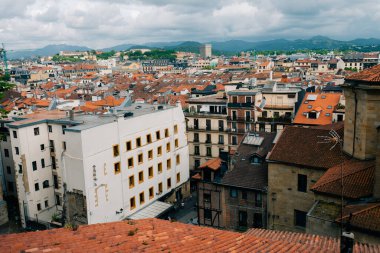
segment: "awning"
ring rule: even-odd
[[[133,214],[127,217],[127,219],[135,220],[149,218],[154,218],[159,216],[172,207],[174,205],[164,202],[160,201],[156,201]]]

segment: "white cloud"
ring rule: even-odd
[[[0,42],[5,42],[10,49],[31,48],[39,47],[49,44],[65,43],[100,48],[123,43],[140,43],[156,41],[194,40],[201,41],[239,39],[254,40],[276,38],[302,38],[318,35],[323,35],[339,39],[350,39],[358,37],[376,37],[380,32],[380,28],[376,25],[380,20],[380,2],[376,0],[364,0],[360,1],[346,0],[318,0],[314,1],[296,0],[196,0],[134,0],[130,1],[116,0],[2,0],[2,6],[3,10],[0,19]]]

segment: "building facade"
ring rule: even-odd
[[[235,151],[236,149],[243,139],[244,135],[252,129],[253,131],[255,128],[255,123],[257,120],[257,115],[256,110],[255,103],[261,103],[262,95],[260,91],[255,89],[248,89],[244,88],[231,91],[227,93],[228,96],[227,113],[228,114],[227,119],[229,138],[229,150]]]
[[[227,97],[222,93],[218,93],[218,94],[196,98],[192,98],[188,100],[189,105],[188,112],[185,113],[187,124],[187,135],[189,144],[190,166],[191,170],[195,169],[195,170],[209,159],[219,157],[221,152],[227,152],[229,142],[227,128]]]
[[[60,217],[69,223],[89,224],[121,220],[140,210],[165,196],[175,194],[173,201],[187,195],[188,188],[187,183],[189,176],[188,148],[185,133],[185,121],[181,107],[162,106],[158,105],[133,104],[122,108],[114,109],[114,114],[94,115],[71,115],[56,110],[32,114],[12,123],[8,124],[11,134],[12,151],[16,170],[16,181],[22,222],[25,227],[28,221],[49,222]]]

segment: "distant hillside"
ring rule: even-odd
[[[313,50],[349,50],[366,52],[369,51],[380,51],[380,39],[372,38],[365,39],[361,38],[349,41],[341,41],[322,36],[316,36],[309,39],[299,39],[295,40],[279,39],[264,41],[250,42],[242,40],[233,40],[221,42],[209,42],[212,46],[213,54],[218,55],[222,54],[226,55],[230,55],[249,50],[262,51],[271,51],[275,50],[282,51]],[[183,51],[188,52],[199,53],[199,48],[202,43],[194,41],[180,41],[176,42],[156,42],[141,44],[124,44],[102,49],[99,50],[107,52],[112,50],[119,51],[128,50],[132,48],[160,48],[168,50]],[[60,51],[82,51],[91,50],[90,48],[81,46],[63,45],[49,45],[43,48],[34,50],[23,50],[11,52],[7,52],[10,59],[23,58],[28,58],[38,56],[44,56],[57,54]]]
[[[223,42],[211,42],[213,49],[224,51],[229,51],[238,52],[248,50],[264,51],[269,50],[281,50],[285,51],[302,50],[309,50],[324,49],[331,50],[336,49],[340,50],[344,49],[348,49],[360,51],[364,51],[362,47],[376,46],[380,45],[380,39],[371,38],[369,39],[357,39],[349,41],[342,41],[331,39],[327,37],[321,36],[316,36],[309,39],[288,40],[284,39],[279,39],[266,41],[250,42],[235,40]]]
[[[117,45],[112,47],[100,49],[100,51],[107,52],[114,50],[115,51],[123,51],[128,50],[132,47],[137,46],[134,44],[120,44],[122,45]]]
[[[195,53],[199,53],[199,49],[202,44],[198,42],[191,41],[187,41],[185,42],[184,42],[174,46],[166,46],[163,48],[169,50],[182,51]]]
[[[42,48],[33,50],[29,50],[11,51],[7,54],[9,59],[31,58],[35,57],[44,56],[51,56],[57,54],[61,51],[86,51],[93,50],[89,48],[84,46],[80,46],[61,44],[59,45],[49,45]]]

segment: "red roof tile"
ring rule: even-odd
[[[280,241],[287,242],[290,244],[297,243],[301,244],[305,246],[304,248],[313,247],[318,247],[322,249],[321,253],[322,252],[329,252],[327,251],[339,252],[340,243],[338,239],[333,237],[321,236],[313,234],[300,233],[285,231],[280,231],[261,229],[249,229],[245,234],[251,235],[260,238],[267,239],[275,241],[279,240]],[[354,252],[380,252],[380,245],[372,245],[366,244],[356,243],[354,247]],[[298,252],[296,248],[294,252]]]
[[[338,242],[329,238],[314,236],[316,240],[311,240],[307,242],[289,239],[289,236],[278,237],[274,236],[267,237],[248,233],[244,234],[222,230],[154,219],[145,219],[136,221],[127,221],[81,226],[75,231],[66,228],[34,232],[4,235],[0,235],[0,252],[48,252],[52,251],[63,252],[190,252],[290,252],[336,252],[338,248]],[[362,248],[362,244],[356,244],[355,249],[359,249],[363,252],[380,252],[380,246],[373,245]]]
[[[341,94],[331,93],[319,93],[321,94],[313,93],[306,93],[301,105],[296,115],[294,120],[294,124],[313,125],[324,125],[332,123],[334,109],[339,102]],[[314,112],[319,113],[319,117],[315,119],[311,118],[308,118],[306,114],[310,112]],[[310,100],[308,96],[316,97],[316,100]]]
[[[362,81],[374,83],[380,83],[380,65],[377,65],[373,67],[354,74],[347,77],[346,76],[346,80],[351,81]]]
[[[347,198],[358,199],[358,198],[367,197],[371,196],[373,192],[374,178],[375,165],[375,161],[369,161],[349,160],[345,162],[332,167],[314,184],[311,190],[321,193],[329,194],[339,196],[341,195],[341,175],[343,175],[343,196]]]
[[[359,204],[346,206],[343,210],[343,221],[348,222],[349,220],[350,225],[354,227],[363,229],[376,232],[380,232],[380,203],[367,203],[365,204]],[[339,218],[335,221],[340,222],[342,219]]]
[[[219,169],[221,165],[222,161],[220,158],[214,158],[212,159],[211,159],[200,165],[199,168],[200,169],[208,168],[215,171]]]
[[[339,145],[336,145],[332,150],[331,148],[333,144],[329,143],[322,143],[322,138],[319,137],[329,136],[329,131],[334,128],[343,139],[343,124],[333,124],[325,127],[315,126],[307,128],[294,126],[289,126],[285,128],[274,147],[270,153],[268,159],[271,161],[280,163],[324,169],[326,170],[340,163],[346,159],[341,154]]]

